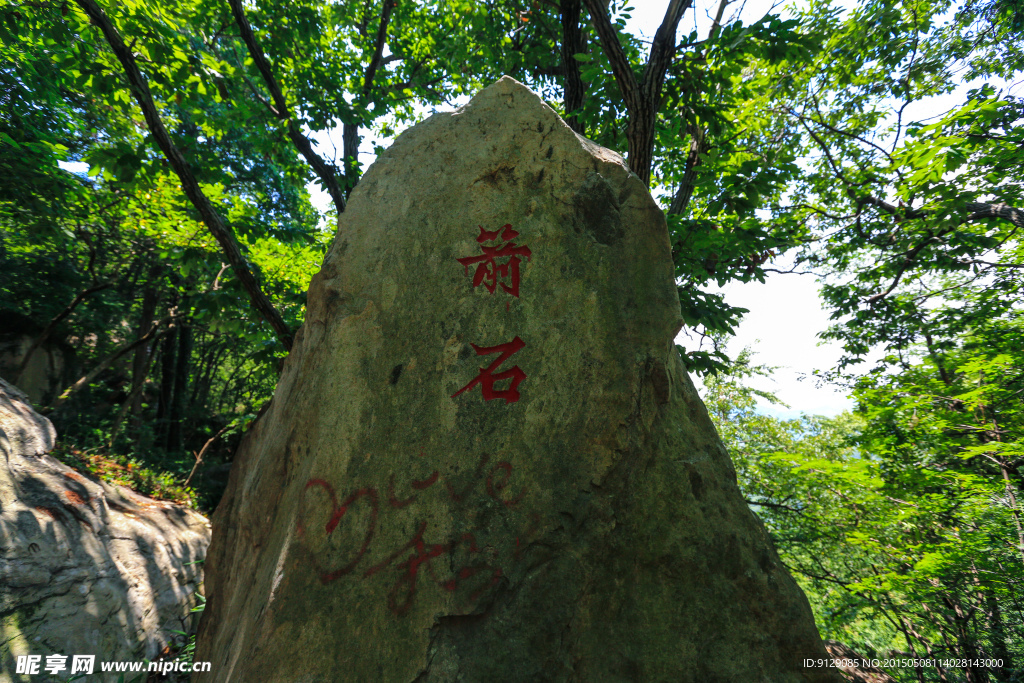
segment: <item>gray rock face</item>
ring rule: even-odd
[[[70,348],[60,342],[48,341],[35,345],[42,328],[29,318],[13,311],[0,309],[0,377],[8,378],[11,382],[20,381],[19,388],[37,405],[50,403],[61,390],[77,378],[73,376],[74,355]],[[27,363],[22,367],[25,356],[32,347],[36,346]]]
[[[8,458],[12,455],[23,457],[41,456],[49,452],[55,445],[56,433],[49,420],[36,412],[28,401],[28,396],[0,378],[0,449]]]
[[[763,527],[740,498],[734,470],[672,343],[681,324],[665,219],[645,187],[616,154],[577,136],[533,93],[506,77],[453,114],[437,115],[403,134],[373,165],[355,190],[321,270],[311,283],[306,319],[269,408],[246,438],[236,459],[226,495],[217,511],[207,572],[208,606],[200,627],[196,658],[213,662],[203,681],[825,681],[832,675],[802,668],[803,657],[826,656],[805,598],[782,567]]]
[[[67,681],[72,655],[96,655],[96,676],[89,680],[105,680],[99,673],[99,661],[154,659],[170,641],[172,630],[186,630],[202,577],[201,565],[209,540],[209,525],[203,516],[181,506],[161,502],[85,477],[44,454],[53,447],[55,435],[51,422],[33,411],[25,395],[0,379],[0,575],[0,681]],[[54,677],[17,675],[15,660],[23,655],[54,655],[67,655],[68,670]]]

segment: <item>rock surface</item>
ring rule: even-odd
[[[66,655],[69,669],[72,655],[96,655],[95,675],[88,680],[106,680],[98,672],[101,661],[154,659],[174,637],[172,630],[186,630],[202,579],[201,565],[209,540],[209,525],[204,517],[182,506],[152,500],[122,487],[111,486],[82,475],[45,454],[54,446],[55,433],[50,422],[32,409],[25,394],[0,379],[0,553],[0,681],[66,681],[70,674],[24,676],[16,674],[16,657],[24,655],[56,655]]]
[[[534,93],[505,77],[455,113],[437,115],[406,132],[372,165],[355,190],[321,270],[311,283],[305,324],[284,367],[272,404],[243,441],[215,522],[207,574],[208,603],[197,642],[197,659],[213,661],[205,681],[719,681],[834,681],[832,673],[802,668],[802,658],[825,656],[807,601],[780,563],[765,530],[740,497],[733,468],[672,343],[681,323],[665,219],[646,189],[617,155],[575,135]]]
[[[74,353],[67,345],[51,340],[36,344],[42,328],[28,317],[7,309],[0,309],[0,377],[8,378],[12,382],[19,381],[19,388],[37,405],[48,405],[60,392],[74,380]],[[25,354],[35,346],[28,362],[22,367]]]

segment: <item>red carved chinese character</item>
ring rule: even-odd
[[[507,403],[517,402],[520,397],[517,387],[522,380],[526,378],[525,374],[518,366],[514,366],[510,369],[493,375],[493,372],[512,355],[524,347],[525,343],[517,336],[510,342],[490,347],[481,347],[471,344],[478,355],[488,355],[500,352],[500,356],[486,368],[480,368],[480,374],[464,387],[451,396],[453,398],[481,383],[484,400],[487,401],[498,398],[504,398]],[[494,390],[494,383],[506,379],[511,379],[510,388],[503,390]]]
[[[473,286],[477,288],[482,282],[492,295],[499,284],[503,290],[518,298],[520,277],[519,266],[521,262],[520,255],[530,260],[532,251],[526,246],[517,246],[512,240],[520,234],[511,228],[511,224],[506,224],[500,230],[488,231],[479,226],[480,234],[477,238],[484,255],[456,259],[463,264],[467,275],[471,264],[479,263],[473,277]],[[499,246],[486,246],[482,243],[501,239],[504,243]],[[495,258],[511,257],[503,264],[496,263]],[[498,281],[509,277],[511,282],[510,286]]]

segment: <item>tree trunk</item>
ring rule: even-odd
[[[176,340],[176,335],[168,333],[161,346],[161,376],[159,400],[156,417],[156,424],[155,445],[160,448],[167,449],[169,426],[174,389],[176,362],[175,364]]]
[[[151,348],[151,343],[145,343],[135,351],[132,367],[132,386],[134,391],[145,382]],[[144,335],[152,326],[154,319],[156,306],[158,299],[158,293],[154,287],[146,287],[143,298],[143,303],[139,327],[139,336]],[[131,402],[130,409],[133,418],[137,419],[142,407],[142,397],[141,392],[136,392],[136,398]]]
[[[661,92],[668,69],[674,58],[676,48],[675,36],[682,14],[692,5],[692,0],[670,0],[663,20],[656,32],[648,59],[644,67],[642,77],[637,80],[627,55],[619,40],[617,31],[611,22],[605,0],[584,0],[602,47],[607,58],[629,114],[626,134],[627,138],[629,167],[646,185],[650,185],[657,115],[661,102]]]
[[[179,329],[177,336],[177,346],[175,362],[173,394],[171,400],[168,427],[167,450],[172,451],[180,451],[183,447],[183,424],[188,406],[188,395],[189,369],[192,347],[192,331],[190,326],[182,325]]]
[[[358,151],[360,142],[359,127],[358,123],[344,123],[343,128],[343,166],[345,173],[345,190],[346,198],[359,180],[360,174],[358,159]]]
[[[586,134],[585,128],[573,112],[582,107],[585,97],[586,87],[582,79],[579,63],[573,56],[585,52],[585,42],[580,26],[580,19],[582,7],[582,0],[561,0],[560,8],[562,31],[561,53],[565,76],[563,91],[563,100],[567,125],[582,136]]]

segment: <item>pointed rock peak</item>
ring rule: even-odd
[[[205,680],[535,681],[540,680],[831,680],[830,675],[802,669],[803,657],[825,655],[805,599],[777,559],[764,528],[748,510],[736,486],[734,471],[672,343],[681,320],[664,213],[617,155],[579,138],[533,92],[504,77],[455,113],[438,114],[405,132],[370,168],[354,192],[322,269],[310,286],[306,319],[269,408],[244,441],[214,523],[214,538],[207,566],[208,601],[196,657],[214,663]]]

